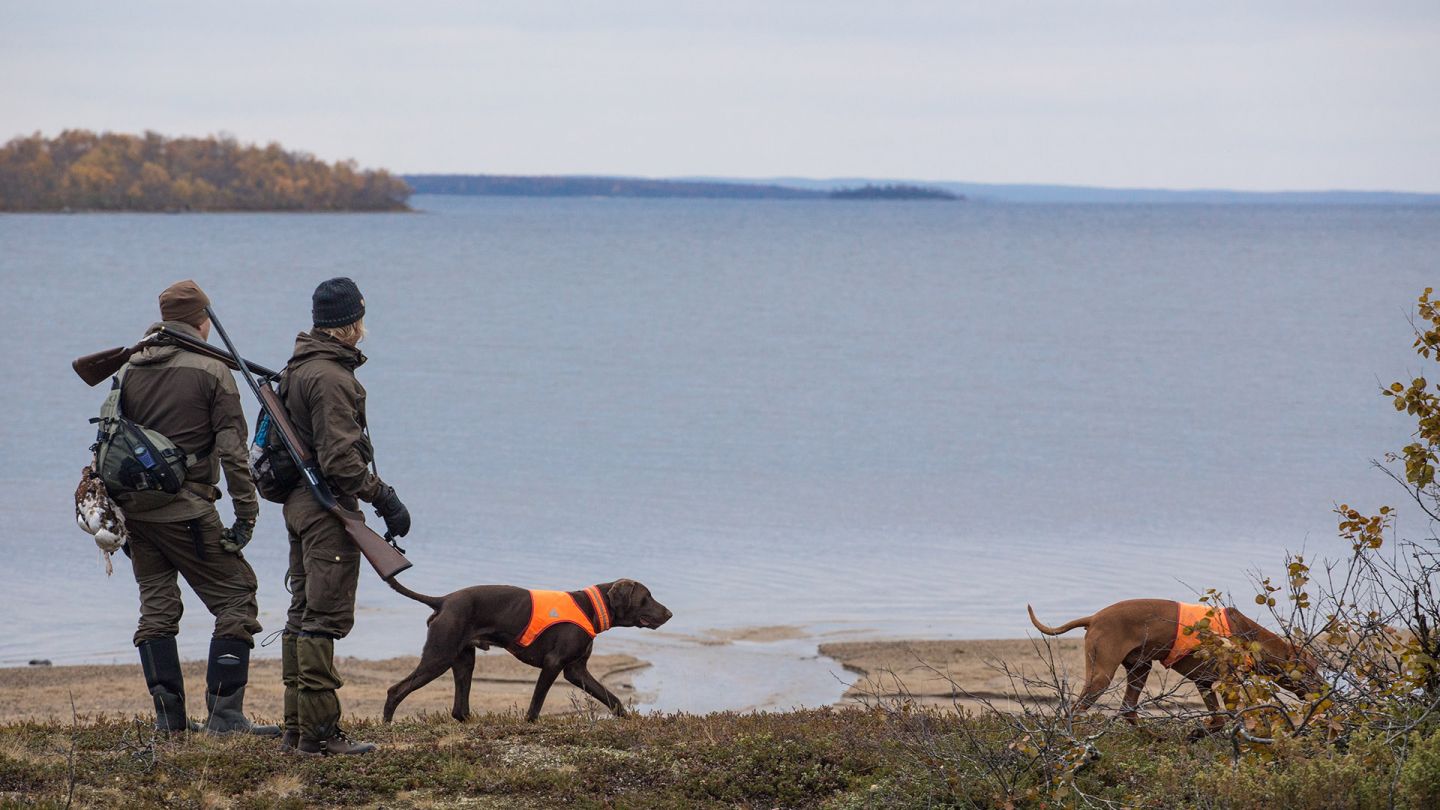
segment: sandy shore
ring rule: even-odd
[[[921,704],[983,709],[987,704],[1008,712],[1019,708],[1015,697],[1026,694],[1026,679],[1053,683],[1057,674],[1068,681],[1067,692],[1074,696],[1084,678],[1083,636],[1077,636],[1050,640],[1048,644],[1035,640],[914,641],[900,640],[845,642],[820,644],[820,653],[836,660],[857,678],[843,696],[841,704],[863,703],[870,698],[891,699],[908,695]],[[1150,698],[1170,692],[1182,706],[1201,706],[1196,690],[1162,667],[1153,668],[1145,693]],[[1117,707],[1124,680],[1124,671],[1119,671],[1101,707]],[[1046,699],[1046,690],[1039,687],[1026,699]]]
[[[1082,636],[1041,641],[1029,639],[993,640],[880,640],[829,642],[815,637],[819,655],[835,663],[813,675],[850,682],[837,706],[908,696],[925,705],[979,709],[989,705],[1005,710],[1017,709],[1016,696],[1025,692],[1024,678],[1053,683],[1055,673],[1065,680],[1070,694],[1077,692],[1084,673]],[[73,695],[75,711],[83,716],[147,714],[152,708],[137,664],[0,668],[0,723],[31,719],[69,722]],[[773,652],[762,654],[777,642],[803,643],[812,637],[802,627],[770,626],[716,631],[685,639],[690,650],[685,661],[721,689],[726,676],[762,679],[776,674]],[[523,711],[528,704],[537,672],[500,651],[478,654],[472,693],[472,710],[479,712]],[[382,660],[340,658],[339,669],[347,683],[340,694],[347,714],[377,718],[389,686],[411,671],[418,659],[402,657]],[[627,704],[643,703],[655,696],[637,693],[632,677],[650,663],[632,655],[597,655],[591,658],[591,671]],[[280,716],[282,692],[278,660],[264,659],[253,663],[246,708],[251,715],[274,722]],[[450,712],[454,680],[447,674],[410,696],[400,708],[399,717]],[[1198,694],[1167,670],[1155,668],[1146,691],[1151,697],[1171,691],[1183,706],[1199,706]],[[545,706],[545,714],[572,713],[580,706],[600,706],[561,679],[554,685]],[[204,662],[194,660],[184,665],[192,715],[203,714]],[[1116,705],[1124,673],[1120,673],[1103,707]],[[724,706],[744,711],[760,706],[787,707],[789,703]],[[657,648],[650,652],[678,667]],[[1045,700],[1043,688],[1030,697]],[[760,667],[746,665],[748,654]]]
[[[30,720],[70,722],[72,716],[71,701],[80,716],[108,715],[126,717],[154,712],[139,665],[54,666],[0,668],[0,723]],[[471,695],[471,709],[477,712],[523,711],[528,705],[538,671],[504,653],[478,654]],[[368,660],[340,657],[336,664],[346,684],[339,693],[345,712],[356,716],[379,717],[388,687],[414,669],[417,657]],[[253,661],[246,698],[246,711],[255,718],[277,723],[282,711],[283,690],[278,659]],[[589,670],[626,703],[637,698],[630,674],[648,664],[628,655],[594,655]],[[453,679],[448,673],[406,698],[396,717],[416,716],[424,712],[449,714],[453,697]],[[553,686],[544,706],[544,714],[571,713],[582,700],[600,706],[561,678]],[[189,714],[204,717],[205,661],[188,661],[184,666]]]

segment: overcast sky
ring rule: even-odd
[[[738,1],[452,2],[24,2],[0,0],[0,137],[70,128],[197,135],[220,132],[402,172],[855,177],[1186,188],[1297,189],[1386,189],[1440,192],[1440,2],[944,2]]]

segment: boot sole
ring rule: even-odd
[[[339,753],[334,753],[327,751],[319,751],[313,752],[301,750],[300,748],[296,747],[281,750],[286,753],[290,753],[301,756],[314,757],[362,756],[368,754],[374,753],[377,749],[371,749],[363,751]]]
[[[208,727],[203,728],[204,733],[209,736],[229,736],[233,735],[252,736],[258,737],[264,739],[278,739],[282,737],[283,733],[277,729],[275,732],[258,732],[253,729],[246,729],[240,728],[225,730],[219,730]]]

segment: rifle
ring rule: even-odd
[[[317,502],[340,519],[347,536],[363,554],[382,579],[387,581],[412,566],[392,537],[380,535],[365,524],[363,514],[358,511],[347,509],[338,503],[321,473],[313,452],[302,440],[288,417],[288,413],[271,382],[277,376],[274,372],[262,373],[258,382],[247,370],[242,375],[260,403],[262,410],[269,415],[273,428],[278,429],[283,442]],[[206,313],[233,358],[240,355],[213,311],[207,306]],[[257,368],[246,361],[247,369]]]
[[[186,350],[219,360],[235,370],[241,369],[233,354],[189,335],[161,326],[132,346],[108,349],[78,358],[72,362],[72,367],[87,385],[93,386],[116,373],[134,354],[149,346],[173,343]],[[277,376],[276,372],[242,359],[249,372],[270,378]]]

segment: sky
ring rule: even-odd
[[[1440,2],[1021,2],[800,0],[505,2],[88,2],[0,0],[0,139],[68,128],[189,135],[223,134],[399,172],[761,177],[855,177],[1128,187],[1281,190],[1351,189],[1440,192]]]

